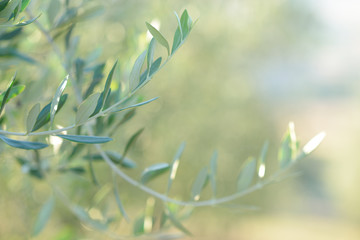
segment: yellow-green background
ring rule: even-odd
[[[78,25],[74,33],[81,37],[78,56],[84,57],[97,47],[102,47],[101,60],[107,60],[106,73],[110,70],[112,64],[118,57],[121,66],[115,77],[119,79],[126,76],[134,59],[145,47],[145,21],[160,20],[162,33],[171,41],[177,23],[173,11],[181,12],[186,7],[193,19],[198,20],[188,40],[169,63],[140,94],[148,98],[160,96],[159,100],[139,109],[135,119],[117,132],[113,143],[104,148],[122,149],[128,137],[138,129],[145,126],[145,130],[138,142],[137,148],[129,154],[140,165],[137,170],[126,172],[137,179],[144,167],[157,162],[170,162],[180,143],[185,140],[187,145],[172,192],[173,197],[186,199],[193,179],[202,166],[208,163],[214,148],[219,152],[218,195],[225,195],[235,191],[235,181],[242,162],[249,156],[258,156],[265,139],[270,141],[268,160],[274,171],[279,144],[289,121],[294,121],[298,138],[303,144],[320,131],[326,131],[327,137],[317,150],[297,166],[300,176],[270,186],[234,203],[259,206],[259,211],[219,208],[199,208],[191,218],[183,223],[196,235],[191,239],[244,239],[248,240],[311,239],[342,239],[353,240],[360,239],[360,192],[358,186],[360,180],[359,147],[359,102],[360,18],[358,14],[360,4],[355,1],[246,0],[168,1],[88,1],[104,7],[103,15]],[[0,239],[28,239],[38,211],[50,194],[47,185],[23,175],[12,157],[17,152],[6,150],[0,160]],[[22,68],[18,74],[28,86],[24,95],[30,100],[22,107],[27,110],[16,114],[18,125],[11,130],[23,131],[24,115],[36,101],[41,101],[42,105],[49,100],[63,76],[59,63],[44,39],[33,25],[26,29],[26,39],[19,44],[21,50],[39,60],[50,70],[46,72],[42,67],[16,64],[3,75],[10,75],[12,69]],[[107,239],[100,234],[86,229],[59,203],[46,229],[36,239]],[[132,220],[141,213],[147,195],[121,181],[120,190],[124,203]],[[84,179],[78,179],[72,183],[60,183],[67,193],[75,197],[74,202],[86,204],[100,188],[96,188]],[[103,164],[96,164],[96,170],[102,184],[106,185],[109,169]],[[72,121],[70,107],[59,114],[58,122],[64,125]],[[45,11],[48,1],[34,1],[30,7],[34,13]],[[162,178],[149,185],[161,192],[166,188],[166,178]],[[120,234],[127,232],[132,227],[121,220]],[[46,79],[48,86],[36,85],[38,77]],[[164,56],[165,52],[159,45],[157,53]],[[46,13],[39,20],[46,25]],[[8,81],[2,80],[2,87]],[[82,193],[81,188],[90,191]]]

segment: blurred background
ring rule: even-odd
[[[321,130],[328,134],[318,149],[296,166],[301,175],[273,185],[234,202],[245,206],[256,206],[260,209],[252,212],[246,208],[209,207],[196,209],[194,215],[183,224],[196,236],[188,239],[241,239],[248,240],[311,239],[339,239],[360,240],[360,191],[357,184],[360,180],[359,144],[360,98],[359,74],[360,64],[360,3],[355,0],[338,1],[332,0],[271,0],[267,1],[251,0],[146,1],[94,0],[88,4],[103,5],[103,14],[76,26],[75,34],[81,36],[77,56],[87,56],[95,49],[101,49],[100,60],[107,61],[105,73],[109,71],[116,58],[122,64],[115,75],[119,79],[128,72],[135,58],[147,45],[145,21],[158,22],[163,35],[171,39],[177,23],[173,11],[180,12],[186,8],[192,18],[198,20],[188,40],[175,56],[140,93],[147,99],[160,96],[158,100],[139,109],[133,121],[118,131],[109,150],[125,143],[129,136],[143,126],[145,130],[130,156],[140,167],[127,173],[136,178],[146,166],[158,162],[170,162],[182,140],[187,144],[171,194],[174,198],[187,198],[192,181],[201,167],[208,163],[214,149],[219,151],[219,196],[228,195],[236,189],[235,181],[242,163],[249,156],[258,157],[265,140],[270,142],[268,157],[270,173],[276,169],[278,147],[289,122],[294,121],[298,138],[303,145]],[[24,239],[42,203],[47,199],[49,190],[47,186],[22,174],[19,166],[10,158],[0,159],[0,239]],[[42,89],[54,89],[64,74],[58,68],[59,62],[42,36],[33,25],[25,29],[27,41],[21,41],[20,49],[52,69],[46,72],[37,66],[26,65],[18,73],[23,82],[29,81],[37,87],[28,87],[24,96],[32,103],[50,98],[51,92],[39,96],[33,93],[39,91],[38,77],[49,81]],[[85,228],[60,206],[41,235],[35,239],[107,239]],[[125,207],[133,220],[140,213],[147,195],[122,182],[120,188]],[[83,203],[91,196],[75,194],[80,189],[93,187],[89,181],[81,179],[74,182],[61,183],[75,196],[75,201]],[[49,1],[33,1],[30,7],[34,13],[45,11]],[[109,170],[104,164],[96,166],[100,181],[108,176]],[[165,190],[166,178],[160,178],[149,185],[160,191]],[[131,227],[123,221],[121,229],[127,230]],[[46,18],[44,14],[38,20],[46,25]],[[23,122],[25,117],[20,114],[18,122]],[[165,54],[162,48],[158,47],[158,54]],[[60,114],[64,120],[68,117]]]

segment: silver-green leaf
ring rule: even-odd
[[[59,134],[55,136],[57,136],[64,139],[75,142],[89,144],[97,144],[104,143],[108,142],[112,140],[112,138],[99,136],[95,136],[77,135],[63,135]]]
[[[3,135],[0,135],[0,139],[4,141],[7,144],[13,147],[22,149],[31,150],[35,150],[44,148],[48,147],[48,145],[40,142],[33,142],[16,140],[8,138]]]
[[[250,186],[252,182],[256,172],[256,159],[254,158],[248,158],[243,164],[237,182],[237,188],[239,192],[244,190]]]
[[[94,111],[97,105],[98,100],[100,96],[100,93],[98,92],[91,95],[81,103],[76,114],[76,125],[80,125],[86,122],[92,114]]]
[[[165,38],[157,29],[147,22],[146,21],[146,25],[149,31],[154,38],[162,45],[167,49],[168,53],[169,56],[170,54],[170,50],[168,42]]]
[[[148,182],[158,176],[164,173],[170,169],[170,165],[167,163],[158,163],[151,166],[150,166],[143,171],[141,178],[141,182],[144,184]]]
[[[52,126],[55,115],[56,111],[57,113],[58,106],[60,99],[61,96],[66,86],[68,81],[69,76],[68,74],[60,84],[56,91],[53,99],[51,103],[50,112],[50,126]]]
[[[205,187],[208,181],[208,171],[207,167],[205,167],[201,169],[196,178],[192,186],[191,197],[194,201],[198,201],[200,198],[200,194],[201,192]]]
[[[39,213],[36,220],[33,230],[32,236],[37,236],[43,229],[46,225],[50,217],[53,210],[55,204],[55,200],[53,196],[51,196],[49,200],[44,204]]]
[[[36,122],[38,116],[40,112],[40,105],[41,104],[37,103],[31,109],[27,117],[26,125],[27,133],[31,132]]]
[[[146,55],[147,51],[143,51],[136,60],[134,64],[131,72],[129,78],[129,86],[131,91],[133,91],[138,85],[140,81],[140,72],[145,60]]]

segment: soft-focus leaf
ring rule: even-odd
[[[147,69],[150,69],[151,66],[153,61],[155,46],[155,40],[156,39],[152,38],[149,44],[148,50],[147,53]]]
[[[23,30],[23,28],[16,28],[16,29],[9,31],[2,32],[0,35],[0,41],[9,40],[10,40],[21,34]]]
[[[3,135],[0,135],[0,139],[2,140],[7,144],[13,147],[23,149],[28,149],[26,150],[32,149],[30,150],[41,149],[46,147],[49,145],[39,142],[33,142],[16,140],[8,138]]]
[[[215,150],[211,158],[210,163],[210,171],[209,176],[211,184],[212,189],[213,191],[213,195],[215,198],[217,190],[216,182],[217,166],[217,162],[218,154]]]
[[[109,74],[108,75],[103,92],[102,107],[103,108],[106,101],[109,96],[110,92],[110,88],[113,76],[113,74],[114,72],[118,61],[116,61],[113,66]]]
[[[118,153],[111,151],[105,151],[106,154],[114,163],[119,164],[123,167],[128,168],[134,168],[136,167],[136,163],[130,159],[125,157],[124,159],[119,153]],[[91,154],[93,155],[88,155],[84,157],[85,159],[90,160],[103,160],[102,156],[99,154]]]
[[[180,230],[182,232],[189,236],[192,236],[191,232],[175,217],[173,213],[172,214],[170,210],[167,215],[171,222],[173,226]]]
[[[53,196],[51,196],[49,200],[44,204],[39,213],[36,220],[33,230],[32,236],[37,236],[43,229],[46,225],[51,215],[55,204],[55,200]]]
[[[153,165],[152,165],[145,169],[142,174],[141,178],[141,182],[144,184],[148,182],[158,176],[164,173],[170,169],[170,165],[167,163],[158,163]]]
[[[178,149],[174,157],[173,162],[172,162],[169,176],[168,180],[167,193],[169,193],[171,187],[174,180],[176,176],[176,175],[180,160],[180,158],[185,148],[185,142],[183,142]]]
[[[33,130],[32,128],[32,132],[37,130],[43,126],[50,121],[50,111],[51,103],[49,103],[41,110],[38,116],[35,124]],[[68,94],[65,94],[61,96],[60,99],[56,113],[60,110],[65,103],[67,99]]]
[[[138,85],[140,81],[140,72],[145,60],[146,54],[147,52],[145,51],[140,54],[140,55],[136,60],[134,64],[131,72],[129,78],[130,90],[133,91]]]
[[[131,136],[126,145],[122,155],[122,158],[124,158],[133,144],[134,144],[139,137],[142,132],[143,132],[144,128],[143,128],[139,130]]]
[[[205,187],[208,181],[208,171],[207,167],[205,167],[201,169],[196,178],[192,186],[191,197],[193,200],[198,201],[200,198],[200,194],[201,192]]]
[[[291,163],[293,154],[294,154],[293,152],[291,138],[290,132],[288,129],[282,140],[280,148],[278,154],[278,158],[280,165],[281,168],[285,168],[286,167]]]
[[[97,105],[98,100],[100,96],[100,93],[95,93],[91,95],[81,103],[76,114],[76,125],[80,125],[86,122],[92,114],[94,111]]]
[[[93,72],[93,76],[92,80],[83,97],[84,99],[88,97],[93,91],[96,86],[100,83],[103,77],[103,72],[105,65],[106,64],[100,64],[95,67],[94,68]]]
[[[7,89],[4,94],[0,107],[0,117],[1,115],[1,114],[4,108],[6,103],[7,103],[8,99],[9,96],[15,80],[16,76],[16,71],[10,82]]]
[[[112,139],[108,137],[95,136],[77,135],[63,135],[59,134],[55,136],[57,136],[67,140],[80,143],[91,144],[96,144],[105,143],[111,141]]]
[[[15,97],[21,93],[22,93],[25,88],[25,86],[23,85],[16,85],[11,88],[10,93],[9,93],[7,98],[6,103],[10,100]],[[7,92],[4,92],[0,94],[0,105],[3,101],[4,97],[6,93]]]
[[[36,20],[42,15],[40,13],[39,15],[33,18],[26,21],[20,22],[14,25],[14,27],[22,27],[28,25],[32,23]]]
[[[130,220],[124,208],[120,198],[117,186],[116,177],[117,176],[113,174],[113,185],[114,193],[117,205],[121,214],[128,223],[130,222]]]
[[[112,111],[113,112],[118,112],[133,108],[148,104],[149,103],[156,100],[157,99],[159,98],[157,97],[154,98],[140,103],[139,103],[132,105],[119,109]]]
[[[50,110],[50,125],[54,124],[53,123],[54,118],[56,113],[58,109],[59,101],[60,103],[60,98],[67,84],[69,77],[69,75],[68,74],[60,84],[56,91],[53,99],[51,103]]]
[[[36,60],[18,51],[17,49],[9,47],[0,47],[0,57],[14,57],[19,59],[20,60],[27,62],[31,64],[36,64],[37,62]]]
[[[137,236],[141,235],[145,233],[144,230],[144,224],[145,218],[146,217],[142,216],[138,218],[137,218],[134,223],[133,226],[133,233],[136,237]]]
[[[146,25],[149,31],[154,38],[162,45],[167,49],[168,55],[170,55],[170,50],[168,42],[163,36],[157,29],[147,22],[146,21]]]
[[[30,0],[22,0],[21,5],[21,9],[20,10],[21,12],[25,10],[25,9],[28,5],[30,2]]]
[[[36,122],[36,120],[40,112],[40,105],[41,104],[37,103],[31,109],[27,117],[26,125],[27,133],[31,132]]]
[[[189,33],[191,29],[192,23],[192,21],[189,15],[188,14],[187,10],[185,9],[182,14],[181,18],[180,19],[182,31],[182,39],[185,39]]]
[[[244,190],[250,186],[252,182],[256,172],[256,160],[253,158],[249,158],[243,163],[237,182],[237,188],[239,192]]]
[[[92,227],[98,230],[105,230],[109,227],[107,225],[97,220],[93,219],[89,216],[88,212],[83,209],[82,207],[78,206],[74,206],[73,205],[72,210],[77,217],[82,221]]]
[[[47,18],[50,26],[52,26],[56,17],[58,14],[61,8],[61,4],[59,0],[50,0],[50,2],[47,9]]]

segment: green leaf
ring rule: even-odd
[[[5,103],[9,102],[11,99],[17,96],[21,93],[22,93],[25,88],[25,86],[23,85],[17,85],[12,87],[9,94],[8,95]],[[2,104],[4,97],[6,93],[7,92],[4,92],[0,94],[0,104]]]
[[[155,46],[155,40],[156,39],[152,38],[149,44],[148,50],[147,53],[147,69],[150,69],[151,66],[153,61]]]
[[[102,105],[102,109],[103,108],[106,101],[109,96],[111,83],[112,81],[114,71],[118,61],[116,61],[113,66],[109,74],[108,75],[103,92],[103,97],[101,107]]]
[[[107,225],[97,220],[93,219],[89,216],[88,212],[83,209],[82,207],[78,206],[72,206],[72,210],[73,212],[80,220],[94,228],[100,230],[105,230],[109,227]]]
[[[48,145],[40,142],[33,142],[25,141],[15,140],[8,138],[3,135],[0,135],[0,139],[2,140],[7,144],[13,147],[23,149],[28,149],[26,150],[32,149],[30,150],[41,149],[47,147],[48,147]]]
[[[140,79],[140,72],[145,60],[146,54],[147,52],[145,51],[140,54],[140,55],[136,60],[133,66],[132,70],[130,74],[129,79],[130,90],[132,91],[138,86]]]
[[[180,20],[182,32],[182,39],[184,40],[186,38],[190,31],[192,26],[192,21],[189,15],[188,14],[187,10],[185,9],[183,12],[181,17]]]
[[[149,76],[151,76],[159,69],[162,59],[161,57],[157,58],[152,64],[150,70]]]
[[[239,192],[244,190],[250,186],[253,180],[254,176],[256,172],[256,162],[255,158],[248,158],[243,164],[237,182],[237,188]]]
[[[0,40],[4,41],[5,40],[10,40],[20,35],[23,31],[22,30],[24,29],[20,28],[15,29],[10,31],[5,31],[0,34]]]
[[[143,132],[144,128],[143,128],[139,130],[131,136],[127,143],[123,152],[121,162],[123,158],[125,158],[126,155],[131,147],[136,141],[139,137],[142,132]]]
[[[25,10],[25,9],[28,5],[30,2],[30,0],[22,0],[21,5],[21,9],[20,10],[21,12]]]
[[[32,23],[36,20],[41,16],[41,12],[39,15],[33,18],[26,21],[23,21],[18,23],[13,26],[15,27],[22,27],[28,25]]]
[[[169,56],[170,54],[170,50],[168,42],[163,36],[157,29],[147,22],[146,21],[146,25],[149,31],[156,40],[167,49],[168,53]]]
[[[216,182],[217,166],[217,162],[218,154],[215,150],[211,158],[210,163],[210,171],[209,176],[211,185],[213,192],[213,197],[215,198],[217,190]]]
[[[26,125],[27,133],[31,132],[36,122],[36,120],[40,112],[40,105],[41,104],[37,103],[31,109],[27,117]]]
[[[74,142],[89,144],[97,144],[104,143],[108,142],[112,140],[112,138],[99,136],[95,136],[77,135],[63,135],[59,134],[55,136]]]
[[[192,236],[192,233],[177,219],[171,211],[168,211],[167,215],[173,226],[180,230],[182,232],[189,236]]]
[[[170,169],[170,165],[167,163],[158,163],[151,166],[150,166],[143,171],[141,178],[141,182],[144,184],[164,173]]]
[[[281,144],[281,146],[278,153],[278,158],[280,165],[281,168],[285,168],[294,160],[295,160],[297,153],[298,144],[296,140],[296,137],[294,129],[294,124],[290,121],[288,129],[283,138]]]
[[[106,64],[102,63],[94,67],[92,80],[83,97],[84,99],[88,97],[93,91],[96,86],[100,83],[103,77],[103,72],[105,65]]]
[[[128,223],[130,222],[130,220],[124,208],[120,198],[117,186],[116,177],[115,173],[114,175],[113,173],[113,183],[114,193],[117,205],[121,214]]]
[[[61,8],[61,4],[59,0],[50,0],[50,2],[47,9],[47,18],[50,26],[52,26],[56,17],[58,14]]]
[[[183,142],[178,149],[173,159],[173,161],[171,165],[171,168],[168,180],[167,192],[166,193],[168,194],[172,185],[172,183],[174,180],[176,176],[176,175],[180,160],[180,158],[185,148],[185,142]]]
[[[133,233],[136,237],[137,236],[141,235],[145,233],[144,228],[144,226],[145,216],[141,215],[143,216],[137,218],[134,223],[133,226]]]
[[[183,36],[181,23],[180,19],[177,13],[175,11],[174,13],[175,15],[178,23],[178,27],[180,34],[181,39],[183,39]]]
[[[258,175],[261,179],[262,178],[265,176],[266,166],[265,164],[267,152],[268,150],[269,143],[270,142],[266,141],[263,146],[261,152],[261,153],[258,160],[258,170],[257,168]]]
[[[53,196],[51,196],[49,200],[44,204],[39,213],[37,217],[37,219],[34,226],[32,236],[37,236],[43,229],[46,225],[51,215],[54,208],[55,202],[55,200]]]
[[[35,124],[33,130],[32,128],[32,132],[37,130],[43,126],[50,121],[50,111],[51,103],[49,103],[41,110],[38,116]],[[68,94],[65,94],[61,96],[60,99],[56,113],[60,110],[65,103],[67,99]]]
[[[18,51],[17,49],[9,47],[0,47],[0,57],[14,57],[26,62],[30,63],[31,64],[36,64],[37,62],[36,60]]]
[[[93,113],[97,105],[100,95],[100,93],[95,93],[91,95],[81,103],[76,114],[76,125],[80,125],[86,122]]]
[[[7,89],[4,94],[1,104],[0,109],[0,117],[1,115],[1,114],[4,108],[6,103],[7,103],[8,99],[9,96],[15,80],[16,76],[16,71],[10,82]]]
[[[114,163],[119,164],[123,167],[128,168],[134,168],[136,167],[136,163],[130,159],[125,157],[126,158],[121,157],[123,156],[113,151],[105,151],[106,154]],[[94,154],[90,155],[84,156],[85,159],[90,160],[103,160],[102,156],[99,154]]]
[[[50,112],[50,125],[52,126],[55,114],[58,108],[59,102],[60,102],[60,98],[67,84],[69,77],[69,75],[68,74],[60,84],[56,91],[53,99],[51,103]]]
[[[156,98],[153,98],[149,100],[139,103],[125,107],[120,109],[114,110],[111,112],[118,112],[133,108],[148,104],[149,103],[156,100],[157,98],[158,100],[158,97],[154,97]]]
[[[201,192],[205,187],[208,181],[208,171],[207,167],[205,167],[201,169],[196,178],[192,186],[191,197],[194,201],[198,201],[200,198],[200,194]]]
[[[175,32],[173,42],[172,48],[172,52],[171,54],[173,55],[179,47],[180,46],[182,42],[181,38],[181,34],[179,28],[177,28],[177,30]]]

